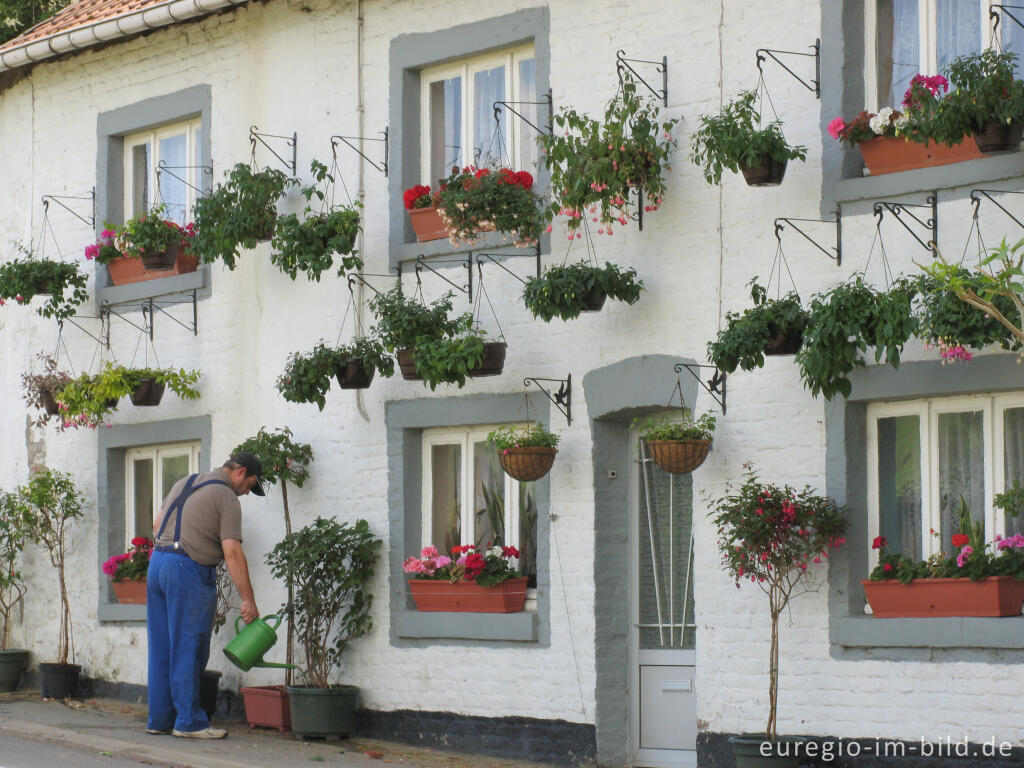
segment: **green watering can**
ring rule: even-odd
[[[296,668],[294,664],[263,662],[262,657],[275,643],[277,639],[275,631],[280,624],[281,618],[276,615],[269,615],[262,618],[257,618],[247,625],[240,626],[241,616],[235,618],[236,636],[224,649],[224,653],[231,662],[244,671],[248,671],[253,667],[280,668]],[[276,622],[272,627],[266,622],[272,619]]]

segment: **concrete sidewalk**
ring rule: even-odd
[[[179,768],[259,768],[266,765],[284,768],[307,768],[313,763],[354,768],[375,768],[383,763],[419,768],[551,768],[539,764],[482,756],[457,754],[357,738],[340,741],[303,742],[292,734],[266,729],[251,729],[246,723],[217,719],[215,725],[229,730],[224,740],[200,741],[144,733],[146,710],[143,705],[111,699],[97,699],[43,702],[38,691],[20,691],[12,694],[0,694],[0,754],[5,736],[56,744],[146,764]]]

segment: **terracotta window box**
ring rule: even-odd
[[[527,577],[509,579],[492,587],[482,587],[473,582],[459,581],[454,584],[446,580],[431,580],[413,579],[408,582],[411,594],[419,611],[489,613],[508,613],[522,611],[525,604],[527,585]]]
[[[145,605],[147,601],[146,597],[147,591],[147,579],[125,579],[124,580],[111,582],[114,592],[120,604],[138,604]]]
[[[973,582],[966,578],[947,578],[915,579],[905,585],[897,580],[879,581],[862,580],[862,584],[875,617],[882,618],[911,617],[998,617],[1019,616],[1024,598],[1024,582],[1015,582],[1011,576],[993,576]]]
[[[952,147],[933,141],[927,145],[921,144],[897,137],[878,137],[858,144],[864,160],[872,176],[922,168],[951,164],[984,157],[973,137],[967,137],[960,143]]]
[[[438,211],[435,207],[408,209],[409,218],[417,238],[417,242],[424,242],[448,237],[449,233],[441,219]]]
[[[158,279],[171,276],[194,272],[198,267],[198,256],[188,250],[180,249],[172,270],[145,270],[140,259],[132,257],[122,257],[112,261],[107,264],[112,283],[116,285],[122,285]]]

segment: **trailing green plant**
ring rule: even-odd
[[[389,352],[414,347],[421,341],[437,340],[454,334],[458,326],[456,320],[449,318],[453,308],[451,291],[437,299],[428,306],[414,297],[408,297],[403,294],[399,286],[385,293],[378,294],[370,300],[369,305],[377,321],[374,331]]]
[[[999,344],[1003,349],[1018,350],[1022,349],[1022,341],[1014,336],[1009,329],[988,313],[982,312],[959,298],[956,293],[935,277],[923,274],[920,278],[920,291],[914,306],[918,327],[915,334],[932,346],[938,346],[944,356],[949,356],[949,350],[967,347],[979,349],[992,344]],[[981,282],[978,276],[961,267],[954,267],[951,272],[964,290],[977,291],[981,289]],[[993,303],[1003,316],[1012,315],[1014,308],[1012,300],[1006,296],[993,296]]]
[[[467,166],[460,170],[454,167],[451,174],[441,185],[436,198],[438,213],[448,230],[452,245],[476,244],[488,230],[511,234],[515,247],[525,247],[537,244],[541,230],[540,199],[532,190],[534,179],[526,170],[517,172],[507,168],[479,168]]]
[[[123,226],[118,228],[114,241],[116,247],[124,256],[140,258],[147,254],[152,255],[162,253],[176,243],[183,249],[189,249],[195,232],[194,224],[190,223],[183,227],[172,221],[163,218],[166,207],[162,204],[158,204],[148,211],[128,220]]]
[[[711,412],[706,412],[694,420],[690,412],[686,411],[681,420],[668,416],[649,417],[642,419],[634,419],[633,426],[639,427],[641,439],[648,441],[655,440],[671,441],[686,440],[712,440],[717,418]]]
[[[319,281],[321,274],[334,266],[334,254],[342,258],[336,274],[343,276],[350,270],[362,268],[363,263],[356,248],[360,227],[361,202],[357,201],[350,207],[325,205],[326,195],[324,189],[334,182],[334,178],[323,163],[313,159],[310,169],[316,183],[301,188],[301,193],[307,202],[301,221],[295,213],[280,216],[272,242],[274,250],[270,261],[294,281],[299,271],[305,272],[308,278]],[[322,210],[314,212],[312,202],[315,197]]]
[[[311,352],[305,354],[296,352],[290,354],[284,371],[276,382],[276,387],[286,401],[301,403],[316,403],[322,412],[326,404],[325,394],[329,391],[337,366],[341,361],[337,354],[337,350],[320,341]]]
[[[42,393],[47,392],[55,397],[72,378],[67,372],[59,370],[57,361],[51,355],[41,352],[36,356],[43,364],[44,371],[40,373],[23,372],[21,379],[25,403],[31,408],[39,409],[43,411],[33,424],[40,427],[49,421],[50,414],[46,412]]]
[[[268,239],[272,236],[277,218],[276,203],[297,180],[276,169],[253,170],[249,165],[239,163],[227,173],[227,179],[210,194],[197,199],[195,205],[195,236],[192,243],[193,250],[207,263],[221,260],[231,271],[235,268],[240,249],[252,249],[262,240]]]
[[[691,141],[691,160],[702,169],[706,182],[719,185],[723,170],[738,172],[741,166],[751,167],[763,164],[765,157],[777,162],[806,158],[807,147],[799,145],[789,145],[782,132],[781,121],[776,120],[761,126],[759,113],[755,106],[757,99],[756,91],[747,90],[739,93],[737,97],[723,107],[718,115],[701,115],[699,128],[693,135]]]
[[[677,143],[671,134],[680,118],[662,119],[661,108],[652,98],[639,96],[636,80],[627,72],[623,72],[620,89],[606,106],[602,122],[574,110],[564,108],[552,118],[557,129],[538,138],[543,160],[550,173],[551,200],[544,213],[547,220],[552,221],[558,216],[566,216],[570,239],[580,238],[579,227],[585,215],[598,220],[600,234],[612,235],[616,225],[626,226],[633,216],[641,198],[639,193],[636,202],[631,198],[632,192],[642,190],[649,203],[643,207],[647,211],[657,210],[664,200],[666,171],[671,169],[668,160]]]
[[[0,489],[0,619],[3,625],[0,634],[0,651],[8,650],[11,626],[11,613],[26,593],[26,585],[21,568],[22,553],[29,534],[28,522],[15,494]]]
[[[809,322],[808,312],[803,308],[796,293],[792,292],[780,299],[769,299],[765,288],[758,284],[756,276],[750,284],[750,295],[754,306],[745,310],[742,314],[729,312],[725,315],[726,327],[719,332],[717,339],[707,345],[709,359],[718,369],[731,374],[738,366],[747,371],[764,366],[764,353],[771,340],[780,335],[793,338],[802,336]]]
[[[506,426],[490,432],[486,440],[500,452],[506,451],[511,448],[530,447],[556,447],[560,438],[558,434],[549,432],[541,423],[538,422],[523,426]]]
[[[414,347],[416,373],[433,392],[440,383],[456,384],[460,387],[464,386],[468,372],[479,367],[484,361],[486,332],[474,324],[472,314],[466,313],[452,320],[455,325],[451,334],[439,339],[421,339]]]
[[[1015,77],[1017,54],[1010,52],[1001,52],[988,47],[982,51],[959,56],[952,60],[946,68],[945,73],[953,87],[940,103],[939,114],[946,136],[936,135],[940,140],[982,131],[988,122],[995,121],[1007,125],[1024,120],[1024,81]]]
[[[29,249],[22,245],[15,245],[22,256],[0,265],[0,307],[8,300],[23,305],[28,304],[35,295],[46,295],[50,297],[35,311],[42,317],[62,320],[73,316],[79,307],[88,297],[86,289],[87,278],[80,270],[78,264],[39,258]]]
[[[634,304],[644,289],[643,281],[637,279],[636,268],[623,269],[606,261],[605,267],[598,267],[586,261],[582,261],[569,265],[548,267],[541,276],[528,278],[523,294],[524,303],[534,316],[549,322],[554,316],[566,320],[574,319],[587,308],[587,297],[599,293],[604,293],[610,298]]]
[[[371,532],[367,521],[360,519],[353,525],[319,517],[314,522],[283,538],[265,558],[275,578],[284,578],[291,573],[294,578],[294,598],[282,606],[282,613],[294,620],[298,640],[304,651],[306,679],[313,688],[329,688],[332,671],[340,669],[344,652],[352,641],[368,633],[373,625],[371,610],[373,597],[369,589],[382,541]]]
[[[337,350],[340,368],[352,361],[361,361],[363,370],[369,375],[375,371],[386,378],[394,374],[394,359],[388,354],[380,340],[374,337],[357,336],[350,343],[340,346]]]

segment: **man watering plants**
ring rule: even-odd
[[[216,568],[223,559],[242,600],[241,617],[248,624],[259,616],[242,545],[240,496],[250,493],[265,496],[261,483],[262,463],[253,453],[241,452],[232,454],[222,467],[178,481],[170,490],[154,522],[156,544],[149,565],[147,583],[148,683],[149,712],[146,733],[198,739],[219,739],[227,735],[225,730],[211,727],[207,716],[199,704],[199,680],[208,660],[216,600]]]

